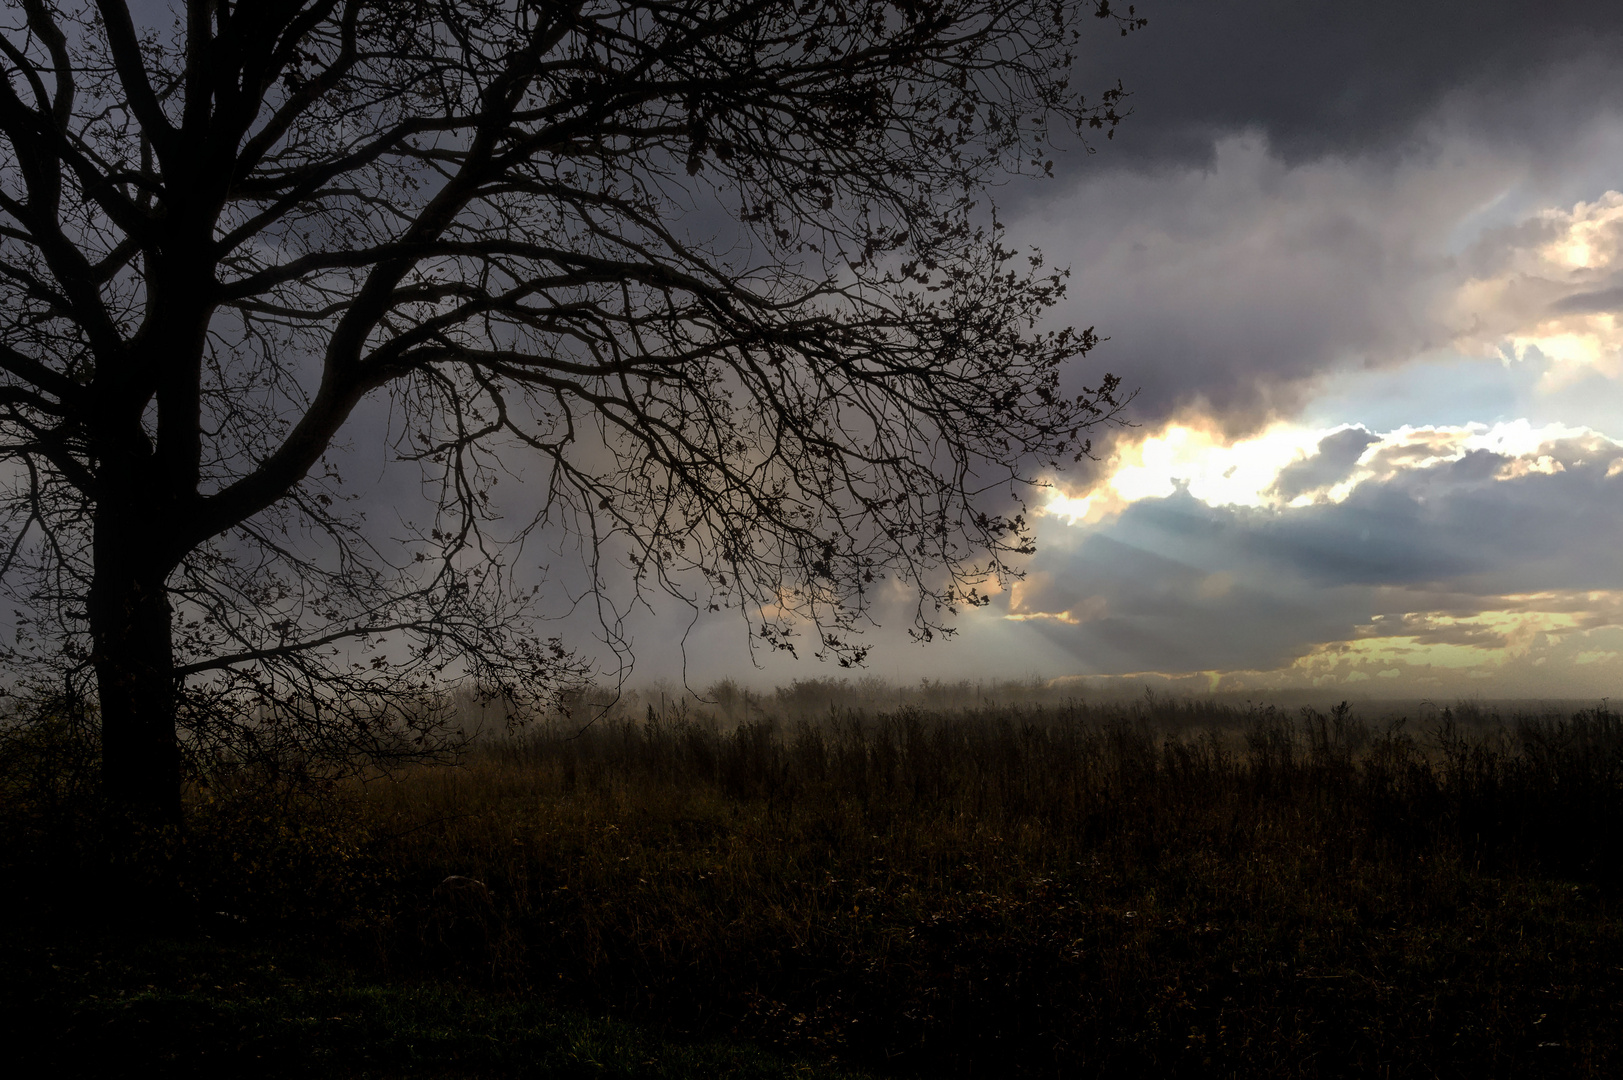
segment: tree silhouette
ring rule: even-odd
[[[621,559],[638,589],[664,588],[704,607],[739,607],[761,647],[793,648],[803,633],[817,653],[850,664],[879,579],[904,580],[918,595],[915,634],[931,636],[1032,543],[1020,500],[1037,470],[1087,452],[1086,430],[1119,409],[1114,377],[1062,396],[1060,366],[1093,346],[1092,332],[1038,331],[1035,320],[1062,294],[1064,274],[1007,249],[983,191],[1004,175],[1050,171],[1052,131],[1114,130],[1121,89],[1086,97],[1070,84],[1071,46],[1091,16],[1125,32],[1138,24],[1100,0],[526,2],[522,0],[198,0],[153,19],[122,3],[22,0],[0,32],[6,78],[0,81],[0,443],[8,465],[3,572],[20,620],[10,657],[92,685],[103,735],[103,785],[116,806],[146,822],[178,819],[181,747],[409,750],[435,738],[424,696],[457,680],[523,703],[553,693],[583,669],[562,642],[533,633],[533,601],[515,547],[542,535],[575,537],[596,594]],[[387,416],[389,453],[420,468],[428,498],[396,522],[368,522],[338,470],[359,410]],[[519,471],[534,515],[498,525],[497,480]]]

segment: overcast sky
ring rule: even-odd
[[[874,673],[896,679],[1035,676],[1249,691],[1302,686],[1354,696],[1623,696],[1623,199],[1623,4],[1481,0],[1342,3],[1141,0],[1149,27],[1125,39],[1101,32],[1082,56],[1101,87],[1119,75],[1132,94],[1132,117],[1093,154],[1065,154],[1058,181],[1010,187],[999,194],[1017,238],[1074,270],[1064,319],[1110,336],[1075,378],[1084,383],[1108,368],[1139,389],[1132,429],[1112,439],[1094,468],[1058,478],[1028,580],[963,622],[958,640],[922,648],[905,643],[903,620],[874,633]],[[700,623],[688,640],[689,681],[751,672],[739,622]],[[672,676],[679,670],[673,639],[650,620],[639,644],[639,676]],[[757,683],[829,674],[812,660],[754,671]]]

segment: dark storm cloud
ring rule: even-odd
[[[1623,6],[1612,0],[1397,0],[1333,3],[1292,0],[1141,0],[1136,10],[1150,19],[1149,27],[1120,39],[1107,33],[1086,35],[1082,71],[1119,76],[1131,93],[1132,115],[1115,136],[1108,158],[1114,162],[1202,165],[1211,162],[1215,137],[1255,129],[1288,161],[1379,152],[1410,140],[1421,120],[1439,109],[1452,109],[1465,123],[1515,130],[1512,136],[1535,142],[1546,139],[1579,114],[1619,95],[1623,71],[1614,61],[1623,42]]]
[[[1080,386],[1099,370],[1114,371],[1140,393],[1133,417],[1148,426],[1182,414],[1203,413],[1234,435],[1302,408],[1327,374],[1361,366],[1390,367],[1453,344],[1461,328],[1438,321],[1439,301],[1471,271],[1456,229],[1515,189],[1515,217],[1595,197],[1618,180],[1596,162],[1623,105],[1623,4],[1588,0],[1532,4],[1504,0],[1425,0],[1403,3],[1307,3],[1290,0],[1145,0],[1149,27],[1120,39],[1103,27],[1085,37],[1079,77],[1102,85],[1119,74],[1132,92],[1132,114],[1097,154],[1063,156],[1064,192],[1043,184],[1012,185],[999,195],[1018,218],[1015,237],[1074,270],[1069,300],[1054,321],[1094,327],[1110,338],[1073,376]]]
[[[1449,337],[1429,320],[1428,307],[1448,263],[1441,251],[1460,204],[1490,198],[1498,178],[1475,162],[1438,171],[1414,168],[1397,175],[1327,163],[1288,167],[1257,137],[1225,141],[1211,170],[1164,170],[1148,177],[1114,170],[1101,173],[1021,220],[1015,240],[1036,245],[1072,271],[1070,297],[1055,319],[1095,327],[1110,338],[1076,372],[1079,383],[1100,368],[1117,372],[1140,393],[1132,418],[1149,425],[1186,411],[1205,413],[1235,434],[1301,406],[1317,377],[1347,363],[1397,363]]]

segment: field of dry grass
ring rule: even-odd
[[[652,708],[592,724],[556,723],[481,742],[454,764],[311,787],[220,774],[196,791],[182,862],[201,926],[213,935],[317,944],[384,980],[427,981],[613,1015],[669,1039],[736,1037],[796,1055],[903,1075],[1602,1076],[1620,1069],[1623,1010],[1623,718],[1603,708],[1515,717],[1465,706],[1402,722],[1326,712],[1167,701],[1109,705],[1009,700],[877,711],[785,696],[706,712]],[[37,794],[31,824],[18,824],[14,784],[11,863],[46,857],[17,838],[53,828]]]

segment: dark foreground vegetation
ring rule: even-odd
[[[573,726],[562,721],[475,745],[457,764],[341,782],[217,766],[198,774],[175,855],[184,934],[166,944],[115,945],[117,902],[101,890],[90,729],[64,717],[14,730],[5,746],[3,851],[14,935],[4,954],[8,1023],[27,1024],[39,1067],[60,1067],[91,1046],[130,1046],[184,1068],[250,1058],[304,1071],[391,1075],[718,1075],[725,1059],[743,1075],[795,1075],[842,1066],[904,1076],[1608,1076],[1623,1070],[1623,718],[1604,707],[1517,717],[1466,706],[1403,719],[1153,700],[1126,706],[1002,705],[955,711],[749,710],[734,720],[673,710]],[[717,1037],[766,1049],[766,1057],[704,1043]]]

